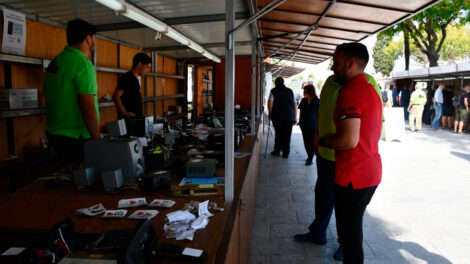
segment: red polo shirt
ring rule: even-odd
[[[382,122],[382,103],[377,93],[372,85],[368,83],[365,75],[361,74],[350,80],[345,86],[340,89],[335,110],[335,124],[337,128],[342,119],[357,118],[361,119],[359,141],[356,147],[345,151],[337,150],[335,152],[336,165],[335,170],[335,183],[340,186],[345,187],[352,183],[354,189],[358,189],[375,186],[381,182],[382,172],[381,158],[378,151],[378,142],[380,138]]]

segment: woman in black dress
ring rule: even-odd
[[[305,165],[308,166],[312,165],[312,161],[314,154],[314,139],[316,131],[319,106],[320,101],[316,94],[315,88],[312,84],[308,84],[303,87],[304,91],[304,98],[299,102],[298,108],[300,111],[300,116],[299,125],[301,129],[303,137],[304,144],[308,157],[306,161]]]

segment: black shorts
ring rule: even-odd
[[[454,108],[452,105],[445,105],[445,103],[442,107],[442,110],[443,116],[453,116],[453,112]]]

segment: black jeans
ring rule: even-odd
[[[317,238],[326,242],[327,236],[327,228],[331,218],[334,206],[334,190],[335,186],[334,182],[335,172],[335,162],[324,159],[317,154],[316,162],[317,166],[317,172],[318,176],[315,187],[315,219],[309,227],[309,229],[313,235]]]
[[[362,264],[364,261],[364,256],[362,244],[363,242],[363,232],[362,228],[363,222],[363,216],[367,206],[371,200],[377,186],[359,189],[354,190],[350,183],[347,188],[335,185],[334,203],[335,209],[336,223],[339,242],[343,250],[344,264]]]
[[[277,152],[283,151],[283,155],[289,155],[290,149],[290,143],[292,131],[292,129],[294,122],[290,121],[273,121],[273,125],[275,130],[275,138],[274,151]]]
[[[303,128],[301,127],[302,134],[303,138],[304,146],[307,153],[308,158],[311,162],[314,156],[314,146],[313,146],[315,134],[315,130]]]
[[[48,140],[54,149],[59,159],[67,163],[79,162],[83,161],[84,157],[84,142],[82,138],[77,139],[65,136],[47,134]]]

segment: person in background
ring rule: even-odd
[[[400,107],[401,105],[404,109],[404,115],[405,121],[408,121],[409,119],[409,112],[408,108],[410,101],[410,96],[412,87],[409,87],[405,86],[400,93]]]
[[[98,91],[95,69],[89,58],[91,58],[96,46],[96,30],[94,26],[81,19],[76,19],[68,22],[66,30],[67,45],[62,52],[55,57],[47,67],[44,82],[47,121],[46,126],[46,133],[49,141],[60,159],[70,164],[83,161],[84,148],[83,141],[91,138],[96,139],[101,137],[99,129],[99,112],[97,95]]]
[[[304,91],[304,98],[300,102],[298,106],[300,113],[299,125],[302,132],[303,139],[305,148],[307,153],[307,157],[305,165],[308,166],[312,165],[312,161],[314,156],[314,139],[316,131],[318,114],[319,104],[320,102],[316,94],[315,88],[312,84],[308,84],[303,87]]]
[[[426,94],[427,100],[424,108],[423,117],[423,123],[429,125],[430,125],[432,120],[433,114],[433,109],[434,111],[433,104],[433,99],[436,88],[437,90],[437,85],[433,86],[426,89]]]
[[[464,86],[464,90],[458,94],[459,98],[458,99],[459,105],[456,109],[456,118],[454,124],[454,133],[464,134],[463,133],[463,127],[466,126],[468,120],[470,115],[470,83],[468,83]]]
[[[284,85],[284,80],[281,76],[275,79],[275,88],[272,89],[269,96],[268,103],[269,118],[272,120],[275,131],[275,140],[274,149],[271,153],[272,155],[279,156],[282,150],[282,158],[288,158],[290,151],[290,142],[293,126],[297,121],[297,105],[292,90],[288,88]]]
[[[393,107],[398,107],[399,105],[399,92],[396,86],[397,85],[393,85],[392,91]]]
[[[453,93],[453,87],[449,85],[446,85],[444,91],[443,89],[443,94],[442,115],[442,124],[443,128],[453,129],[452,122],[453,112],[454,108],[452,103]]]
[[[416,86],[416,90],[411,94],[409,105],[407,108],[410,114],[409,117],[409,123],[411,131],[420,131],[422,128],[422,117],[424,109],[424,105],[426,104],[426,94],[422,91],[420,87]],[[415,120],[416,122],[416,127],[415,124]]]
[[[388,87],[386,88],[387,100],[385,106],[388,107],[393,107],[393,98],[392,89],[391,91],[390,87]]]
[[[434,95],[433,103],[435,111],[435,115],[433,120],[431,124],[431,127],[435,130],[437,130],[439,126],[439,119],[441,118],[442,110],[442,106],[444,98],[443,99],[443,94],[444,84],[440,83]]]
[[[130,117],[143,117],[142,102],[141,89],[138,77],[144,78],[142,77],[151,70],[151,66],[152,60],[146,53],[138,53],[133,58],[132,69],[126,73],[119,79],[117,87],[113,95],[113,100],[117,108],[118,118],[119,119]]]

